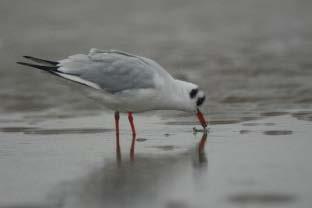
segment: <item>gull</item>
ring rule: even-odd
[[[200,90],[198,85],[173,78],[165,69],[156,62],[151,59],[116,50],[102,50],[93,48],[86,54],[76,54],[62,60],[56,61],[46,60],[29,56],[23,57],[38,64],[22,62],[16,62],[19,64],[39,69],[45,71],[54,75],[89,87],[100,93],[102,104],[114,111],[116,134],[119,139],[119,112],[128,113],[128,118],[133,136],[135,137],[136,133],[133,117],[133,113],[142,112],[152,110],[179,110],[183,111],[194,112],[205,130],[208,124],[200,109],[205,100],[204,92]]]

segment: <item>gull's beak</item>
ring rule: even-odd
[[[208,125],[208,123],[205,118],[201,111],[198,109],[197,110],[197,117],[199,121],[203,127],[205,129]]]

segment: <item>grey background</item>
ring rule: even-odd
[[[307,0],[298,1],[290,0],[245,0],[229,1],[223,0],[181,1],[173,0],[147,1],[143,0],[125,1],[102,1],[98,0],[82,1],[29,1],[1,0],[0,5],[0,62],[0,95],[1,103],[0,108],[1,112],[39,111],[56,108],[77,114],[83,110],[90,112],[104,109],[99,105],[92,107],[93,101],[87,100],[79,93],[80,89],[74,88],[62,80],[57,80],[46,74],[16,65],[16,61],[21,60],[21,55],[30,55],[57,60],[76,53],[87,53],[90,48],[95,47],[102,49],[119,49],[155,59],[176,77],[198,83],[204,90],[208,97],[205,107],[206,113],[224,115],[241,118],[245,114],[311,107],[312,100],[311,71],[312,61],[311,56],[312,42],[311,1]]]

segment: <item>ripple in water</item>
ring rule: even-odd
[[[312,111],[298,111],[300,112],[293,113],[292,116],[300,120],[311,121],[312,121]]]
[[[2,127],[1,129],[0,127],[0,132],[9,133],[15,133],[34,134],[46,135],[65,134],[91,134],[98,133],[109,132],[113,131],[113,129],[109,129],[91,128],[75,128],[55,129],[42,129],[31,127]]]
[[[263,134],[268,135],[276,136],[281,135],[289,135],[293,134],[293,131],[289,130],[267,130],[269,131],[264,131]]]
[[[292,203],[296,200],[296,196],[294,195],[279,193],[238,193],[240,194],[235,194],[228,197],[228,201],[232,203],[239,204],[285,204]]]

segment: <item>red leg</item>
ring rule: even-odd
[[[133,120],[133,117],[132,112],[128,112],[128,117],[132,132],[132,134],[135,138],[136,135],[136,132]]]
[[[119,117],[119,112],[116,111],[115,114],[115,120],[116,136],[116,148],[117,158],[120,153],[120,148],[119,133],[119,119],[120,115]]]

